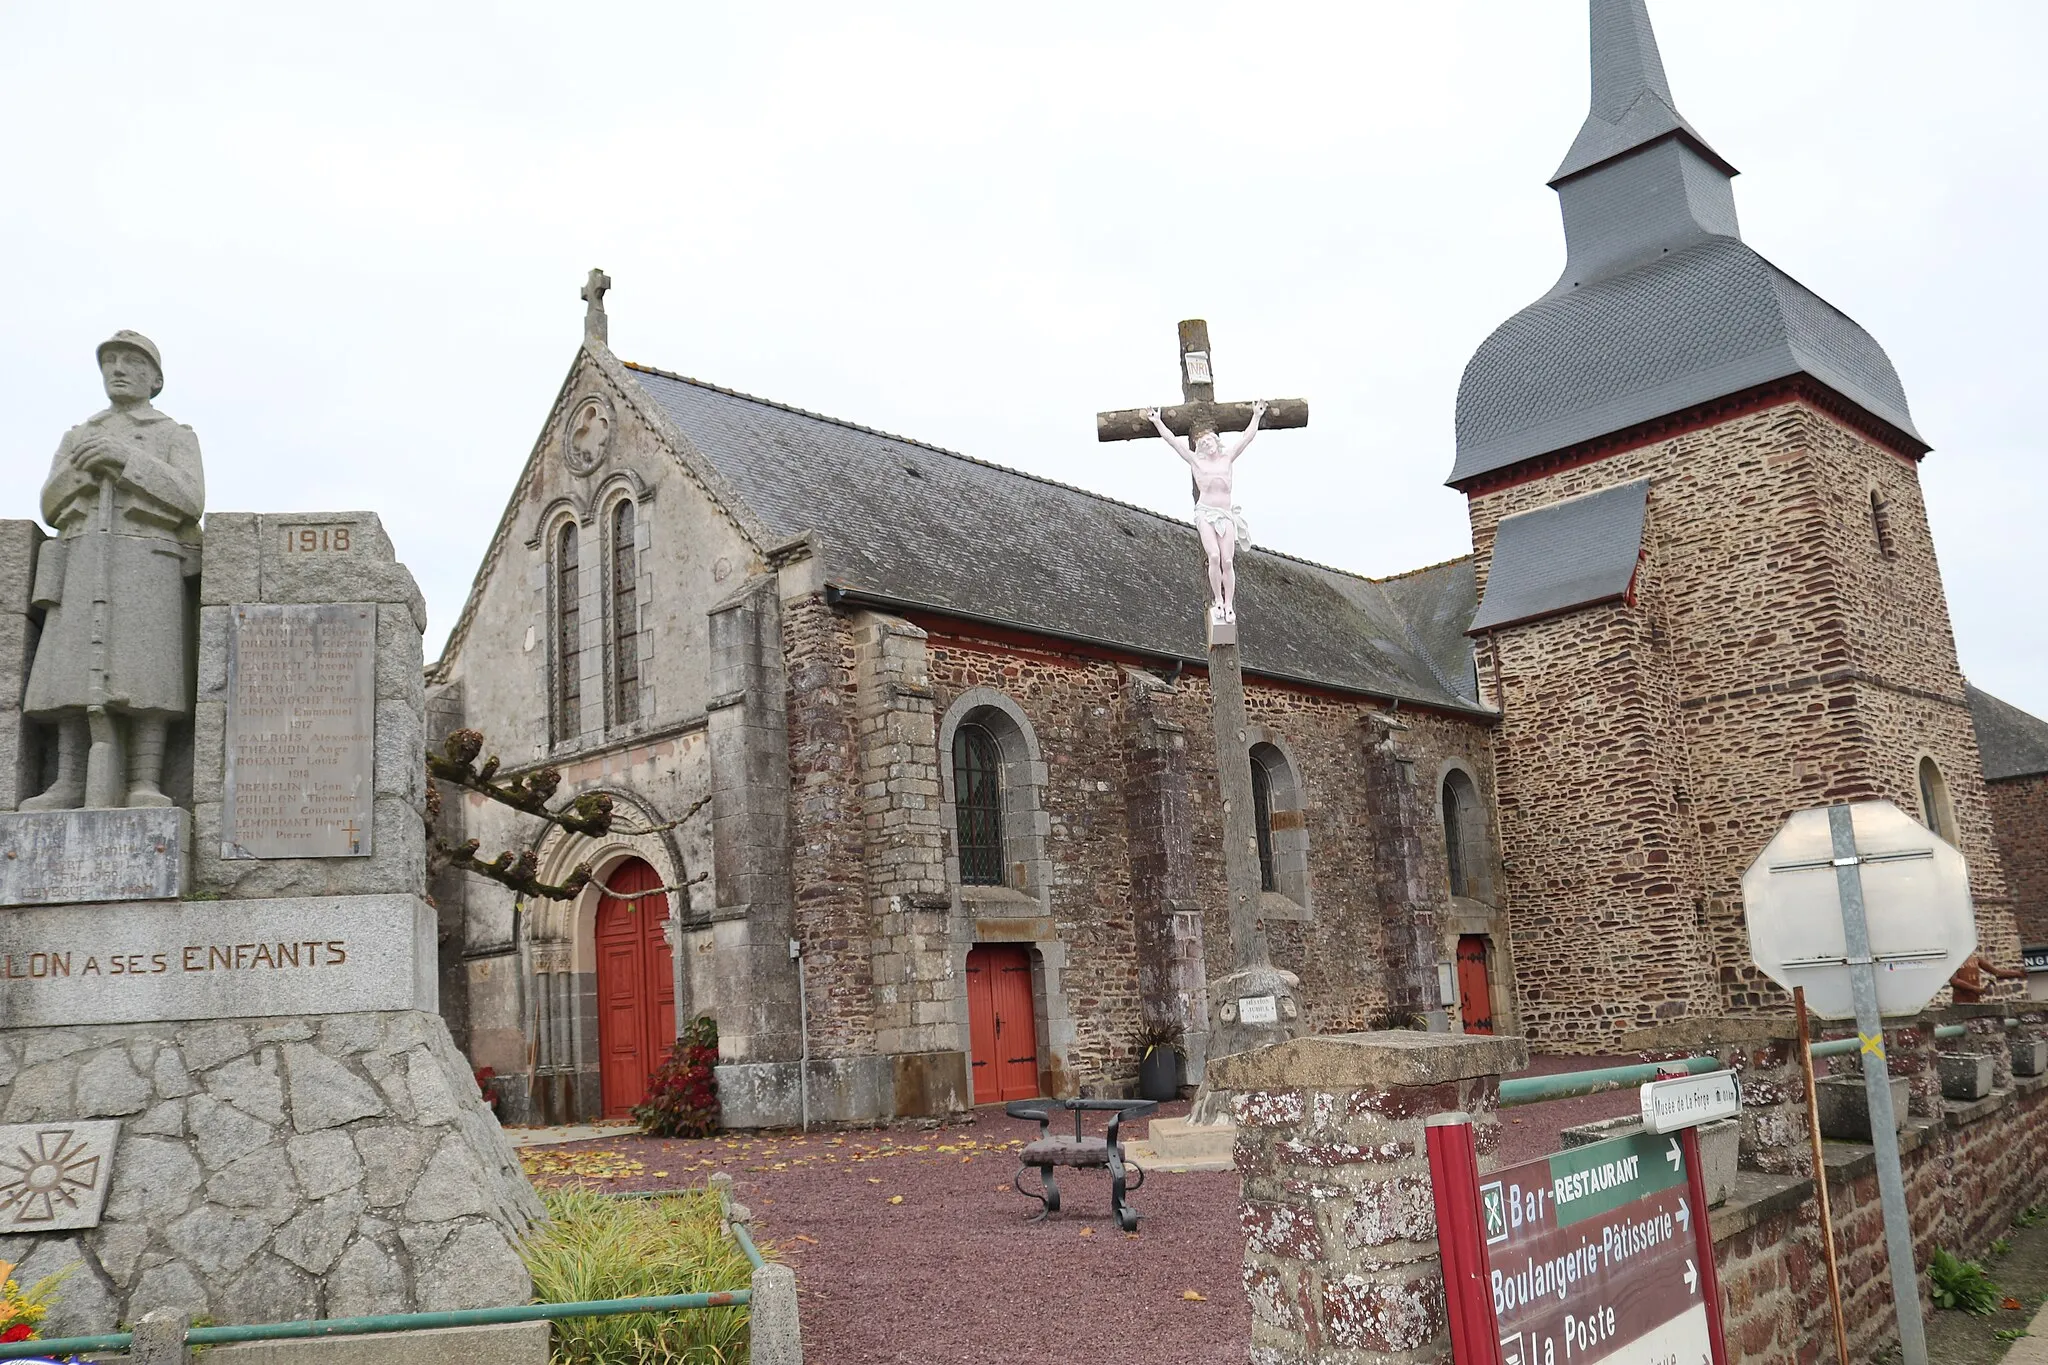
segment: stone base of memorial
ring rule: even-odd
[[[97,1025],[0,1032],[0,1123],[24,1126],[0,1130],[0,1176],[27,1180],[9,1169],[62,1153],[51,1136],[89,1125],[79,1120],[117,1120],[122,1131],[111,1161],[73,1162],[59,1174],[72,1194],[105,1199],[97,1227],[37,1233],[38,1202],[13,1203],[0,1223],[0,1258],[16,1262],[21,1283],[72,1266],[45,1335],[103,1332],[162,1307],[233,1323],[488,1306],[524,1301],[531,1287],[516,1250],[525,1227],[542,1215],[537,1201],[438,1014],[402,1009],[319,1016]]]
[[[424,891],[423,604],[372,514],[211,515],[206,528],[194,711],[193,810],[113,809],[0,816],[0,1254],[23,1285],[70,1266],[44,1335],[96,1334],[163,1308],[232,1324],[509,1305],[531,1297],[519,1240],[543,1211],[438,1013],[436,921]]]

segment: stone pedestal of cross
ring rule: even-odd
[[[1298,978],[1271,965],[1267,940],[1257,914],[1261,883],[1256,837],[1246,709],[1235,620],[1223,621],[1213,609],[1205,609],[1218,780],[1224,815],[1224,858],[1228,883],[1232,971],[1209,984],[1211,1032],[1207,1051],[1212,1058],[1290,1039],[1299,1032]],[[1159,411],[1160,422],[1175,434],[1187,438],[1246,430],[1254,421],[1254,403],[1216,401],[1206,321],[1190,319],[1179,324],[1183,403]],[[1147,408],[1098,413],[1099,441],[1158,439]],[[1302,399],[1266,402],[1260,428],[1305,428],[1309,409]],[[1198,1121],[1221,1116],[1207,1086],[1194,1116]]]

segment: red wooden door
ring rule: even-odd
[[[986,945],[970,950],[967,963],[971,1056],[975,1102],[983,1104],[1038,1096],[1039,1088],[1029,951],[1016,945]]]
[[[663,931],[668,908],[665,894],[631,899],[606,895],[600,899],[595,932],[601,1089],[605,1117],[625,1117],[646,1098],[648,1080],[676,1037],[672,952]],[[640,859],[630,859],[610,870],[602,879],[610,889],[625,894],[658,889],[663,883],[655,868]]]
[[[1463,1028],[1467,1034],[1491,1034],[1493,1030],[1491,986],[1487,965],[1487,939],[1480,935],[1465,935],[1460,937],[1457,949],[1457,982]]]

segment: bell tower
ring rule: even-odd
[[[1467,495],[1481,599],[1473,625],[1483,689],[1502,711],[1496,771],[1522,1017],[1532,1040],[1552,1049],[1592,1048],[1662,1019],[1784,1007],[1782,996],[1747,965],[1739,873],[1790,811],[1838,800],[1884,797],[1925,818],[1969,856],[1986,953],[2016,964],[2019,950],[1992,836],[1981,770],[1917,471],[1926,452],[1895,370],[1874,337],[1742,240],[1730,164],[1677,110],[1644,0],[1590,0],[1591,102],[1586,119],[1549,184],[1559,195],[1567,251],[1557,282],[1483,341],[1462,375],[1450,485]]]

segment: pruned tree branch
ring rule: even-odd
[[[550,767],[500,780],[500,760],[494,754],[478,765],[485,741],[481,731],[461,728],[449,736],[440,753],[427,752],[428,778],[463,788],[575,834],[598,838],[613,834],[634,838],[674,829],[692,819],[711,802],[707,794],[675,819],[654,824],[619,825],[611,796],[600,792],[580,794],[558,809],[548,807],[562,779],[558,770]],[[479,839],[451,845],[439,835],[443,798],[434,780],[427,786],[425,820],[428,834],[430,869],[453,868],[490,879],[525,897],[561,901],[572,900],[593,884],[606,896],[630,902],[684,890],[708,879],[708,872],[679,883],[635,892],[617,892],[595,877],[588,863],[579,864],[562,883],[543,882],[538,875],[538,854],[532,849],[503,851],[487,861],[478,857]]]

